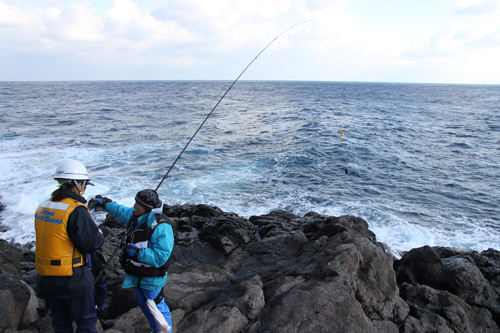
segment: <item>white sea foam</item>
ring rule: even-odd
[[[466,96],[471,88],[475,96],[499,96],[493,88],[457,87],[450,89],[411,85],[359,84],[249,82],[234,90],[196,138],[160,188],[160,194],[170,205],[206,203],[245,217],[266,214],[278,208],[299,215],[312,211],[333,216],[350,215],[364,217],[379,241],[388,245],[395,256],[422,245],[464,247],[480,251],[490,247],[499,249],[498,202],[498,127],[490,126],[500,122],[493,101],[461,101],[457,96]],[[77,159],[87,166],[95,187],[88,187],[87,198],[101,194],[127,206],[133,206],[135,193],[144,188],[155,188],[186,142],[209,110],[224,84],[209,82],[184,83],[103,82],[96,85],[91,83],[38,83],[34,89],[27,83],[19,83],[18,93],[5,97],[19,100],[7,103],[0,125],[0,200],[5,207],[0,216],[2,225],[11,229],[1,234],[1,238],[23,243],[34,239],[33,211],[56,188],[51,176],[62,159]],[[38,98],[32,101],[23,97],[23,88],[28,96],[33,89],[41,90]],[[55,111],[63,104],[68,106],[64,114]],[[38,121],[37,125],[21,122],[32,118]],[[447,108],[431,101],[443,100]],[[454,145],[451,151],[449,144],[456,141],[465,144]],[[345,136],[340,140],[339,130],[344,130]],[[476,89],[489,89],[485,95]],[[466,128],[471,123],[477,131]],[[461,90],[459,95],[447,92]]]
[[[286,196],[278,194],[283,188],[277,189],[274,197],[267,195],[259,199],[257,194],[250,194],[245,191],[245,183],[250,188],[252,184],[263,180],[255,165],[227,166],[215,172],[187,178],[177,178],[175,182],[167,181],[159,193],[170,205],[188,203],[204,203],[217,206],[225,211],[232,211],[244,217],[266,214],[275,209],[287,209],[299,215],[312,211],[331,216],[350,215],[362,217],[369,223],[369,228],[377,235],[377,240],[386,244],[394,256],[398,257],[404,252],[416,247],[437,245],[473,249],[480,251],[490,248],[500,248],[500,233],[494,234],[492,230],[477,222],[473,227],[450,231],[438,227],[428,228],[405,220],[360,202],[347,202],[334,204],[330,199],[321,204],[311,201],[311,194],[304,191],[292,191]],[[33,166],[31,156],[24,158],[18,156],[5,165],[6,172],[1,175],[1,201],[6,206],[2,214],[3,224],[9,228],[1,237],[21,243],[25,243],[35,240],[33,214],[39,204],[45,200],[56,187],[51,177],[55,163],[46,163]],[[88,187],[87,198],[100,194],[109,197],[123,205],[132,206],[136,192],[145,187],[153,188],[158,184],[153,180],[145,181],[140,177],[127,177],[128,170],[126,165],[118,168],[110,167],[105,172],[97,171],[91,177],[96,186]],[[88,160],[95,159],[89,164],[94,165],[102,158],[97,156],[101,152],[90,150],[74,154]],[[119,164],[125,165],[128,153],[119,158],[117,153],[110,152]],[[23,175],[21,183],[16,183],[14,174]]]

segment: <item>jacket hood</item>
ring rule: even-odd
[[[160,203],[160,207],[152,209],[148,216],[148,221],[150,221],[153,217],[153,220],[156,220],[155,214],[161,214],[163,213],[163,209],[164,201],[163,199],[159,198]]]

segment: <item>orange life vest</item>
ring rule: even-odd
[[[86,205],[71,198],[66,198],[59,202],[48,200],[42,203],[38,208],[35,214],[36,246],[35,256],[35,267],[37,272],[42,276],[73,276],[73,267],[82,266],[84,263],[84,259],[81,253],[75,247],[67,233],[67,224],[69,215],[73,212],[76,207],[83,206],[88,209]]]

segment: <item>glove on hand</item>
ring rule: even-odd
[[[95,200],[99,206],[105,207],[106,204],[110,202],[112,202],[112,200],[106,197],[102,197],[101,195],[97,195],[95,198]]]
[[[138,248],[135,244],[129,243],[126,246],[126,250],[128,255],[132,260],[136,260],[139,252],[140,248]]]

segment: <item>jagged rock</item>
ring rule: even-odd
[[[404,255],[395,265],[399,283],[405,282],[429,286],[439,290],[445,290],[461,298],[471,305],[481,306],[498,312],[498,305],[494,299],[498,297],[491,287],[489,283],[474,262],[482,262],[485,266],[485,262],[476,256],[480,256],[476,252],[466,251],[459,251],[445,248],[425,246],[421,248],[413,249]],[[477,257],[474,261],[471,254]]]
[[[277,211],[247,219],[210,205],[164,206],[164,211],[176,224],[177,234],[173,258],[164,292],[166,302],[170,308],[175,332],[240,332],[244,333],[271,332],[340,332],[345,333],[372,332],[497,332],[500,319],[498,296],[500,292],[500,252],[492,249],[483,252],[428,246],[408,251],[399,261],[389,255],[363,219],[352,216],[333,217],[310,212],[301,217],[284,211]],[[108,318],[115,319],[116,325],[106,333],[131,332],[151,332],[150,326],[136,302],[132,289],[122,289],[124,272],[118,262],[119,254],[113,255],[123,240],[125,228],[109,217],[101,226],[106,240],[102,250],[109,262],[106,268],[108,292]],[[34,275],[34,251],[0,241],[0,268],[17,278],[3,277],[28,289],[25,298],[29,298],[29,287],[18,281],[21,277],[32,285]],[[8,332],[16,332],[20,329],[31,332],[54,332],[42,301],[37,311],[41,317],[36,320],[29,311],[19,314],[17,327],[6,328]],[[23,312],[15,307],[9,287],[3,287],[0,292],[8,301],[0,299],[0,322],[7,312]]]
[[[265,302],[262,287],[261,277],[257,276],[247,281],[242,282],[235,287],[230,293],[216,299],[188,314],[179,324],[177,330],[181,332],[209,332],[232,333],[240,332],[247,324],[251,320],[257,317],[264,307]]]
[[[449,332],[500,332],[499,328],[493,320],[490,312],[486,309],[469,305],[459,297],[447,291],[437,290],[425,285],[412,285],[405,282],[401,286],[401,293],[403,297],[409,305],[411,310],[410,314],[413,318],[404,323],[404,332]]]
[[[407,317],[403,325],[400,329],[400,333],[456,333],[448,327],[444,319],[438,315],[430,311],[423,311],[419,309],[414,309],[413,312],[419,319],[416,318],[411,315]]]
[[[313,279],[320,280],[335,276],[342,276],[349,280],[358,300],[368,316],[375,320],[392,320],[398,323],[402,322],[408,313],[408,307],[400,298],[395,276],[392,266],[392,257],[383,251],[368,239],[364,238],[351,236],[348,232],[344,231],[329,238],[325,236],[306,244],[299,255],[295,259],[276,274],[278,277],[302,275],[307,280]]]
[[[211,218],[222,216],[224,213],[222,210],[217,207],[207,205],[203,204],[199,204],[194,206],[191,212],[192,216],[206,217]]]
[[[19,249],[15,245],[11,244],[4,240],[0,240],[0,273],[15,279],[21,279],[22,277],[20,267],[20,262],[21,254]]]
[[[174,262],[171,266],[168,275],[168,279],[164,289],[165,300],[169,306],[174,309],[179,308],[190,310],[199,307],[220,293],[231,283],[233,276],[230,272],[216,266],[204,264],[183,265]]]
[[[33,288],[37,287],[36,286],[36,279],[37,273],[35,269],[35,265],[34,262],[21,262],[20,267],[22,275],[22,279],[29,285]]]
[[[249,219],[250,222],[257,226],[259,235],[262,238],[275,235],[280,232],[287,231],[291,231],[294,229],[290,223],[290,216],[282,216],[282,214],[277,214],[282,211],[274,211],[267,215],[257,216],[251,216]],[[273,234],[270,233],[273,232]]]
[[[391,330],[380,331],[365,314],[360,304],[355,297],[355,293],[347,279],[339,276],[333,276],[320,281],[312,279],[299,284],[274,298],[271,302],[267,302],[264,310],[255,322],[248,327],[248,333],[261,332],[337,332],[341,333],[350,332],[372,332],[397,333],[399,328],[394,324],[390,325]]]
[[[40,318],[31,324],[30,328],[34,328],[35,332],[46,333],[54,333],[54,330],[51,324],[52,320],[49,314],[44,315],[46,316]]]
[[[52,323],[52,318],[51,320],[50,314],[46,314],[45,316],[40,318],[31,324],[31,326],[26,328],[25,330],[20,331],[20,333],[23,332],[29,332],[50,333],[54,333],[54,330],[51,323]],[[99,320],[96,323],[96,329],[98,333],[102,333],[104,332]],[[73,323],[73,330],[77,330],[77,326],[76,323]],[[17,332],[16,330],[12,333]]]
[[[26,307],[21,316],[18,325],[19,329],[23,329],[27,328],[34,322],[40,318],[39,313],[43,313],[46,312],[45,301],[41,300],[36,297],[36,292],[30,285],[26,284],[27,288],[28,288],[30,293],[30,297]],[[25,281],[20,281],[23,282]]]
[[[246,265],[246,275],[248,276],[259,275],[266,281],[273,275],[289,263],[297,254],[307,242],[307,239],[301,231],[297,231],[293,233],[287,233],[271,237],[267,237],[258,242],[249,243],[245,248],[251,255],[251,257]]]
[[[209,219],[220,216],[225,213],[217,207],[203,204],[196,205],[190,204],[181,205],[173,206],[169,206],[165,204],[163,208],[163,213],[170,217],[176,217],[178,218],[187,217],[191,218],[195,216]],[[197,228],[201,228],[201,226],[196,226]]]
[[[198,236],[202,240],[206,241],[226,255],[230,254],[233,251],[239,246],[250,242],[255,239],[255,227],[244,218],[227,214],[226,215],[212,219],[207,223],[204,224]]]
[[[17,329],[21,321],[21,318],[28,304],[31,295],[28,286],[24,283],[17,279],[14,279],[6,275],[2,274],[0,276],[0,332],[9,329]]]
[[[463,258],[452,257],[442,259],[443,266],[441,276],[442,285],[444,289],[458,296],[468,302],[469,304],[493,308],[489,305],[493,302],[493,292],[488,282],[484,277],[476,266],[468,260]]]
[[[374,242],[376,241],[376,237],[374,233],[369,230],[367,222],[361,218],[352,216],[345,215],[338,217],[328,217],[325,222],[325,225],[311,238],[314,240],[320,237],[325,236],[331,237],[337,234],[345,231],[352,235],[366,238]]]
[[[151,333],[151,327],[148,321],[144,315],[140,307],[135,307],[115,318],[115,325],[110,329],[106,330],[106,333],[122,332],[123,333]]]
[[[173,252],[173,261],[187,265],[196,263],[213,264],[226,257],[222,253],[207,243],[196,240],[185,246],[175,246]]]
[[[98,226],[102,229],[104,227],[118,229],[125,229],[126,227],[110,214],[108,213],[103,223],[102,223]],[[106,234],[105,237],[107,236]]]
[[[113,291],[112,299],[108,308],[107,313],[110,318],[114,318],[125,313],[134,308],[138,306],[133,289],[133,288],[122,289],[121,285],[116,287]]]

